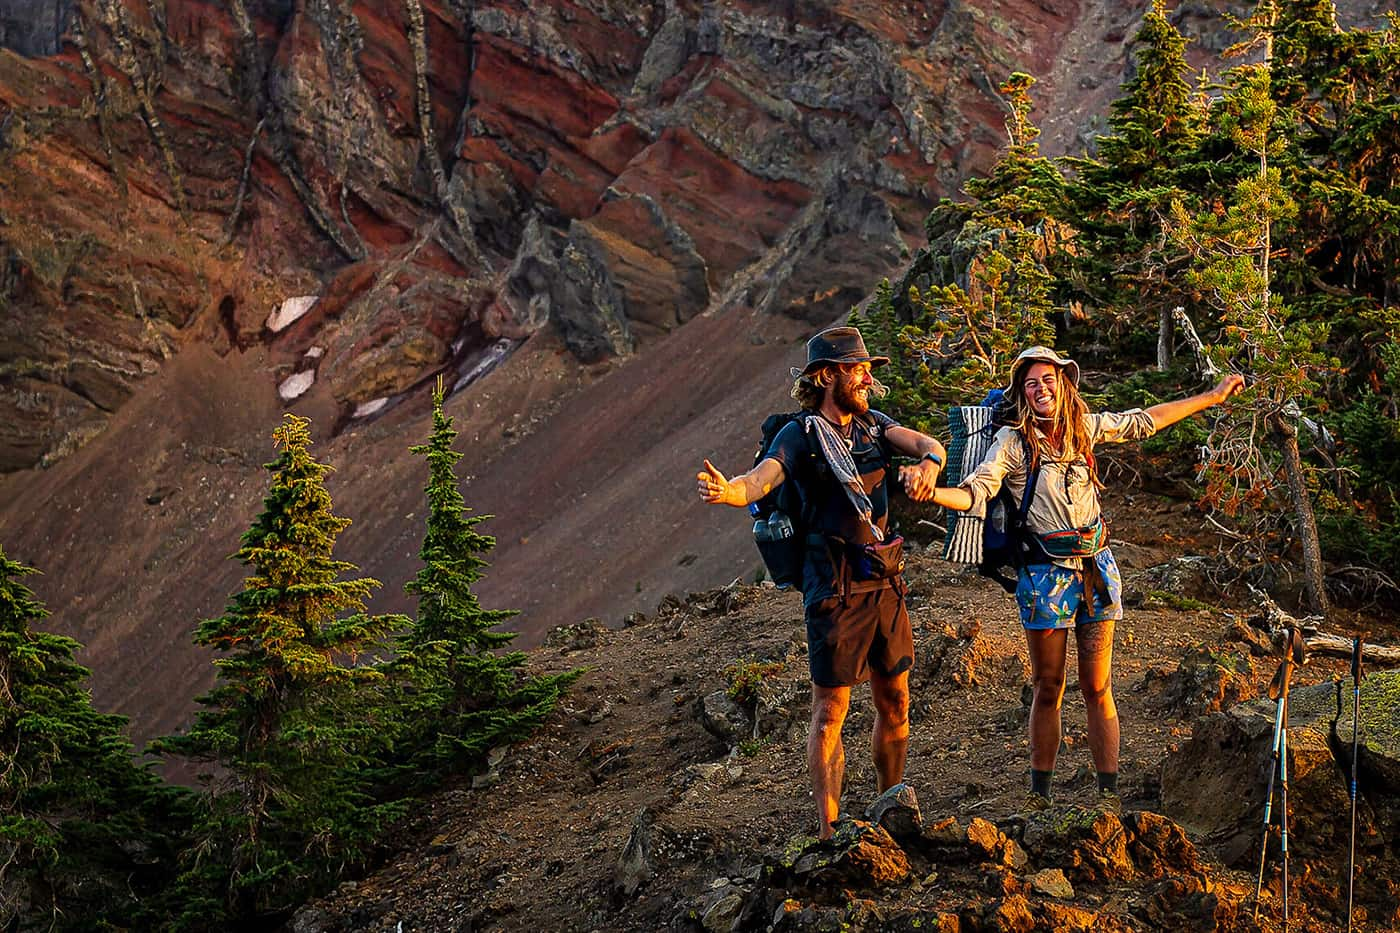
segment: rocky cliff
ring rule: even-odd
[[[847,310],[918,245],[927,208],[993,159],[1003,137],[995,83],[1016,68],[1036,74],[1048,152],[1076,148],[1122,80],[1141,0],[1017,0],[1013,2],[610,0],[0,0],[0,240],[0,530],[10,551],[49,574],[40,589],[59,626],[88,642],[100,701],[137,716],[139,733],[172,725],[211,672],[187,632],[237,587],[240,569],[223,561],[258,507],[269,434],[282,408],[313,416],[325,459],[341,467],[336,503],[355,520],[344,555],[386,582],[385,607],[397,606],[418,545],[421,468],[405,451],[425,434],[423,384],[443,373],[464,432],[469,503],[492,514],[500,545],[483,597],[520,609],[527,634],[593,614],[613,621],[673,591],[702,588],[752,571],[754,559],[737,517],[691,504],[684,481],[704,451],[735,467],[747,460],[761,412],[783,402],[785,374],[806,335]],[[154,698],[144,684],[158,674],[174,686]]]
[[[743,306],[819,324],[848,309],[915,244],[927,206],[992,157],[1001,140],[995,82],[1014,67],[1053,76],[1069,44],[1097,40],[1107,51],[1091,83],[1116,87],[1129,13],[1116,25],[1092,19],[1079,2],[1013,4],[994,13],[966,3],[478,3],[444,0],[355,3],[320,0],[6,2],[0,35],[18,53],[0,61],[0,246],[5,317],[0,342],[3,403],[17,414],[0,429],[0,470],[52,462],[96,435],[146,378],[192,340],[226,353],[265,343],[276,358],[265,384],[291,402],[316,381],[327,385],[343,418],[364,414],[445,369],[463,376],[548,324],[582,361],[626,356],[698,315]]]

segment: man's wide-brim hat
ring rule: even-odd
[[[1012,364],[1010,384],[1009,388],[1014,390],[1024,369],[1037,362],[1051,363],[1063,371],[1071,383],[1078,387],[1080,380],[1080,369],[1078,364],[1070,358],[1061,356],[1052,349],[1042,346],[1033,346],[1020,353]]]
[[[807,364],[803,369],[792,368],[791,373],[794,378],[807,375],[824,365],[868,362],[873,367],[889,363],[889,357],[869,355],[861,334],[855,327],[841,326],[827,329],[812,337],[807,344]]]

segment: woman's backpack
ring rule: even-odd
[[[1022,500],[1018,503],[1004,487],[987,506],[985,520],[953,509],[947,510],[947,530],[942,557],[953,562],[978,565],[979,573],[996,581],[1010,594],[1016,590],[1015,568],[1024,565],[1027,548],[1026,520],[1035,492],[1039,471],[1038,463],[1029,476]],[[985,458],[999,429],[1009,425],[1009,412],[1000,389],[993,389],[978,406],[952,406],[948,409],[951,438],[948,446],[947,485],[954,486],[975,471]]]

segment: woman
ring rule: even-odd
[[[1030,555],[1018,572],[1017,598],[1029,648],[1034,694],[1029,724],[1032,786],[1030,807],[1048,807],[1056,755],[1061,738],[1060,712],[1064,689],[1068,629],[1075,630],[1079,680],[1086,706],[1089,741],[1103,804],[1117,810],[1119,727],[1110,678],[1114,623],[1122,617],[1121,581],[1100,512],[1099,490],[1103,488],[1092,451],[1096,444],[1143,439],[1182,419],[1224,401],[1244,386],[1241,375],[1227,375],[1214,389],[1187,398],[1120,413],[1090,414],[1078,390],[1079,365],[1046,347],[1034,346],[1021,353],[1013,364],[1007,403],[1013,406],[1013,426],[1000,428],[984,461],[957,487],[937,489],[935,503],[983,517],[987,504],[1003,486],[1022,504],[1029,476],[1037,477],[1025,519]]]

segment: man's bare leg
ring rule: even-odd
[[[909,709],[908,670],[889,678],[872,671],[871,688],[876,713],[872,741],[873,758],[877,774],[878,791],[882,792],[902,781],[906,761],[909,732]]]
[[[851,687],[824,687],[812,684],[812,714],[807,747],[807,759],[814,801],[817,809],[819,837],[825,840],[833,835],[832,824],[839,815],[839,801],[844,771],[844,750],[841,737],[841,731],[848,711]]]
[[[1111,665],[1115,623],[1112,619],[1098,622],[1082,624],[1076,628],[1077,660],[1080,687],[1085,701],[1088,739],[1096,770],[1101,773],[1116,773],[1118,769],[1120,734],[1119,720],[1111,686]]]
[[[1029,735],[1031,768],[1040,771],[1053,771],[1061,738],[1061,708],[1065,684],[1067,629],[1036,630],[1026,629],[1034,694],[1029,720]]]

